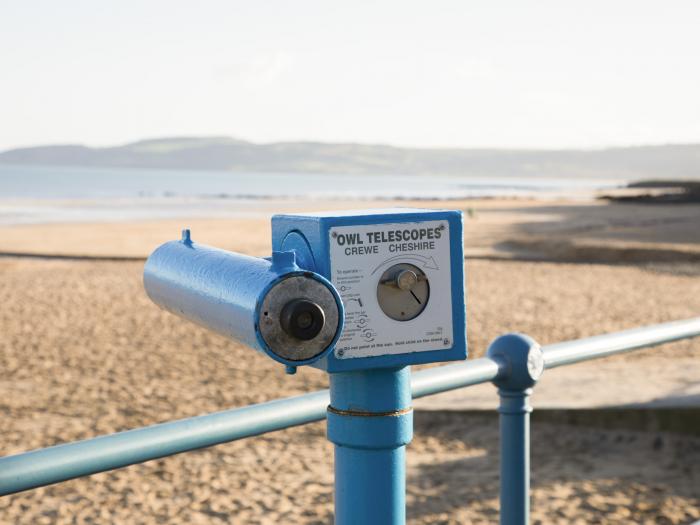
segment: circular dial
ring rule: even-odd
[[[408,321],[420,315],[425,308],[429,299],[430,291],[428,279],[424,272],[416,266],[408,263],[401,263],[392,266],[383,273],[379,280],[377,287],[377,299],[381,309],[390,318],[400,321]]]

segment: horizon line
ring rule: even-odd
[[[231,135],[202,135],[185,134],[181,135],[170,135],[142,138],[130,141],[113,143],[109,145],[99,145],[77,142],[36,143],[32,145],[19,145],[0,150],[0,154],[16,150],[52,147],[82,147],[95,150],[119,148],[141,143],[163,141],[188,140],[223,140],[248,144],[254,146],[267,146],[287,144],[304,144],[370,147],[383,147],[401,150],[445,151],[465,150],[470,151],[515,152],[563,152],[567,151],[590,152],[624,149],[651,148],[700,145],[700,138],[695,142],[672,141],[660,142],[630,143],[601,146],[536,147],[486,146],[421,146],[399,145],[388,142],[336,141],[327,141],[311,139],[282,140],[268,141],[257,141],[239,138]]]

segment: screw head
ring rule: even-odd
[[[399,272],[396,278],[396,284],[399,289],[406,291],[411,290],[418,281],[418,277],[414,271],[408,270],[403,270]]]

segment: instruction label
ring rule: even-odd
[[[444,349],[451,346],[453,339],[451,285],[450,232],[447,220],[420,222],[334,227],[329,230],[331,279],[342,299],[345,309],[345,327],[335,349],[335,357],[342,359],[389,355]],[[386,270],[400,263],[413,265],[424,273],[429,285],[429,296],[425,307],[417,317],[406,321],[395,320],[386,315],[379,305],[377,294],[380,279]]]

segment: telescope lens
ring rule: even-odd
[[[313,321],[313,316],[308,312],[302,312],[297,318],[297,324],[300,328],[304,329],[308,329],[312,325]]]
[[[316,304],[310,301],[302,299],[295,299],[286,304],[281,311],[280,322],[283,329],[289,336],[302,340],[309,340],[314,338],[323,328],[325,321],[325,316],[323,310]]]

